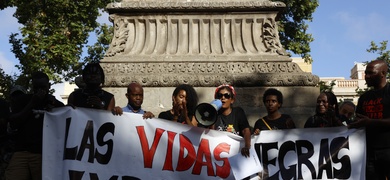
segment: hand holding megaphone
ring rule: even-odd
[[[195,110],[195,119],[202,125],[206,127],[208,127],[214,124],[217,120],[218,111],[222,106],[222,101],[218,99],[214,99],[210,104],[208,103],[202,103],[197,106]]]

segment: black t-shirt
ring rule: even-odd
[[[114,95],[104,90],[100,89],[99,89],[92,93],[88,93],[82,90],[83,89],[79,89],[74,91],[70,94],[73,96],[73,105],[78,107],[91,108],[88,104],[87,106],[87,100],[89,96],[95,96],[99,97],[102,102],[104,102],[104,106],[103,109],[107,109],[110,102]]]
[[[10,112],[9,105],[7,101],[3,99],[0,99],[0,140],[1,138],[0,142],[2,141],[3,137],[5,137],[7,134],[7,125],[8,119]]]
[[[38,104],[34,105],[33,109],[29,112],[27,118],[21,123],[17,126],[13,126],[17,131],[15,139],[16,147],[16,151],[28,151],[34,153],[42,153],[42,144],[43,124],[44,114],[38,114],[33,112],[33,110],[45,110],[46,105],[49,103],[56,107],[64,106],[63,103],[55,99],[52,95],[47,95],[56,100],[52,102],[42,101]],[[21,95],[15,102],[15,105],[12,113],[17,113],[22,111],[29,103],[33,95],[31,94]]]
[[[215,131],[216,130],[223,131],[229,131],[235,134],[239,135],[243,137],[242,131],[246,128],[250,128],[246,115],[244,111],[241,107],[234,107],[233,106],[232,111],[229,115],[226,116],[222,114],[218,114],[217,120],[214,126]]]
[[[340,120],[336,115],[318,114],[316,114],[308,118],[304,126],[304,128],[314,128],[331,127],[336,127],[341,126],[343,125]]]
[[[161,112],[158,117],[159,118],[167,120],[171,120],[171,121],[174,119],[174,115],[169,111],[171,110],[166,110],[168,111]],[[183,124],[187,124],[184,117],[180,116],[179,117],[177,121],[178,122]],[[191,118],[193,116],[190,116],[190,120]]]
[[[263,121],[263,118],[272,130],[283,129],[288,129],[295,128],[295,125],[293,121],[292,120],[291,116],[286,114],[282,114],[280,118],[273,120],[268,120],[266,116],[261,119],[257,120],[255,124],[254,129],[265,130],[270,130],[267,126]]]
[[[390,118],[390,85],[386,84],[384,88],[377,90],[371,90],[366,92],[362,95],[360,97],[357,104],[356,113],[361,114],[367,116],[372,119],[383,119]],[[377,127],[373,128],[367,127],[366,130],[367,148],[390,148],[390,129],[387,127]]]

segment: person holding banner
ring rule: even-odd
[[[260,131],[267,130],[290,129],[291,129],[295,128],[295,124],[290,115],[280,113],[279,109],[282,107],[283,101],[283,97],[282,93],[278,90],[273,88],[269,88],[264,92],[263,97],[263,102],[265,106],[267,111],[267,115],[262,118],[257,120],[254,126],[254,135],[259,135]],[[268,166],[267,165],[259,175],[262,179],[267,179],[268,177]]]
[[[194,116],[196,105],[197,107],[198,101],[198,97],[196,92],[195,89],[191,86],[187,84],[182,84],[178,86],[177,86],[173,92],[172,97],[172,109],[160,113],[158,117],[159,118],[173,121],[178,122],[183,124],[187,124],[193,126],[197,126],[197,122]]]
[[[1,98],[0,99],[0,179],[4,179],[5,170],[8,164],[8,160],[9,155],[13,152],[9,152],[9,139],[7,131],[8,118],[9,118],[10,111],[9,104],[5,99]]]
[[[343,123],[344,124],[348,124],[354,121],[356,116],[355,113],[356,105],[351,101],[342,101],[344,102],[340,103],[339,108],[340,118]]]
[[[343,125],[339,118],[339,110],[336,96],[331,92],[321,92],[319,96],[317,98],[316,110],[316,114],[308,118],[304,126],[304,128],[326,127],[332,127],[343,126]]]
[[[366,179],[372,180],[381,179],[379,180],[390,179],[390,86],[386,79],[388,74],[388,64],[383,60],[374,60],[367,64],[365,72],[365,79],[367,86],[373,88],[360,96],[358,102],[356,110],[356,121],[349,124],[349,128],[358,128],[365,127],[366,129],[367,152],[366,173]]]
[[[232,107],[236,96],[236,92],[233,87],[229,85],[224,84],[217,87],[215,91],[214,98],[222,100],[222,106],[218,112],[217,120],[213,126],[213,129],[221,131],[227,131],[238,135],[243,137],[245,141],[245,146],[241,150],[241,154],[246,157],[249,157],[249,151],[251,144],[251,133],[249,123],[247,119],[246,115],[244,111],[241,107]]]
[[[268,88],[264,93],[263,98],[263,102],[266,108],[267,112],[267,116],[264,117],[256,121],[254,128],[254,133],[255,135],[259,135],[260,131],[264,130],[290,129],[295,128],[295,124],[290,115],[285,114],[281,114],[279,110],[282,106],[283,102],[283,97],[282,93],[278,90],[273,88]]]
[[[133,82],[134,83],[130,83],[127,88],[126,98],[128,99],[128,105],[122,108],[123,112],[128,112],[132,113],[143,114],[143,118],[145,119],[154,117],[154,115],[153,113],[148,111],[144,111],[141,107],[141,106],[143,102],[144,92],[143,88],[139,83]]]
[[[6,179],[42,179],[42,144],[43,126],[44,112],[56,107],[61,107],[65,105],[56,99],[55,97],[49,94],[50,85],[48,76],[42,72],[36,72],[32,74],[33,94],[22,94],[14,103],[11,115],[9,121],[12,128],[17,130],[15,141],[15,151],[6,170]]]
[[[102,84],[104,84],[104,78],[105,80],[104,72],[102,68],[99,63],[88,63],[84,68],[82,72],[82,77],[85,84],[85,87],[74,91],[70,94],[68,100],[68,104],[72,106],[90,108],[108,110],[113,112],[113,114],[123,114],[122,108],[115,106],[115,100],[114,95],[102,89]]]

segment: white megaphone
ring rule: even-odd
[[[197,106],[195,110],[195,119],[202,125],[206,127],[208,127],[214,124],[217,120],[218,110],[222,107],[222,103],[221,100],[217,99],[214,99],[210,104],[208,103],[202,103]]]

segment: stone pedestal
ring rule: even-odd
[[[235,105],[243,107],[247,114],[251,124],[266,113],[261,97],[265,89],[269,87],[274,87],[282,91],[285,97],[282,111],[293,116],[299,126],[309,116],[314,113],[315,102],[319,92],[319,88],[315,87],[319,80],[317,76],[302,71],[297,64],[291,62],[290,58],[280,43],[277,26],[275,19],[279,10],[285,7],[284,3],[264,0],[218,0],[214,1],[194,0],[166,0],[154,1],[150,0],[136,1],[125,0],[120,3],[112,3],[106,6],[115,29],[113,40],[101,64],[104,69],[106,77],[105,89],[115,94],[117,105],[125,106],[127,102],[125,95],[127,85],[132,82],[138,82],[144,86],[145,93],[143,108],[156,114],[160,112],[171,108],[171,97],[174,87],[182,83],[194,86],[198,93],[201,102],[210,102],[213,98],[215,87],[221,84],[231,84],[236,87],[238,93]]]

